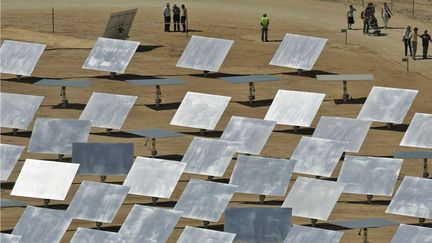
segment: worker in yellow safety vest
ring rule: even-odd
[[[268,42],[268,34],[269,18],[268,19],[267,14],[263,14],[263,17],[262,15],[260,23],[261,27],[261,38],[262,42]]]

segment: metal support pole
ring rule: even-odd
[[[255,86],[253,82],[249,82],[249,103],[253,103],[253,102],[255,99],[255,90],[256,92]]]
[[[363,243],[368,243],[368,230],[369,229],[365,228],[363,230]]]
[[[347,102],[349,97],[349,95],[347,89],[347,81],[345,80],[343,80],[343,97],[342,95],[343,102]]]
[[[367,195],[367,202],[370,204],[372,204],[372,201],[373,195]]]
[[[50,201],[50,199],[43,199],[44,207],[44,208],[48,208],[48,205]]]
[[[264,204],[265,198],[266,198],[265,195],[259,195],[260,204]]]
[[[156,197],[152,197],[152,205],[155,206],[157,205],[158,198]]]
[[[66,88],[67,87],[63,86],[62,85],[60,95],[62,99],[62,107],[65,108],[67,106],[68,102],[66,94]]]
[[[110,78],[113,79],[115,78],[116,72],[111,72],[110,74]]]
[[[22,75],[16,75],[17,82],[18,81],[20,81],[22,77]]]
[[[298,126],[294,126],[293,129],[296,134],[299,130],[301,128]]]
[[[207,229],[209,225],[209,221],[203,221],[203,225],[205,229]]]
[[[54,12],[54,8],[52,8],[52,31],[54,34],[55,30],[55,18],[54,15],[55,17]]]
[[[413,0],[412,3],[412,17],[416,16],[415,15],[415,0]]]
[[[425,219],[426,218],[419,218],[419,225],[422,226],[424,225]]]
[[[107,176],[105,175],[101,175],[100,177],[100,181],[101,183],[105,183]]]
[[[63,161],[64,155],[65,154],[58,154],[58,159],[59,161]]]
[[[19,130],[19,129],[14,128],[12,131],[13,135],[17,135],[17,134]]]
[[[301,75],[301,74],[303,70],[304,69],[297,69],[297,74],[300,75]]]
[[[200,135],[204,135],[206,130],[207,129],[200,129]]]
[[[106,131],[109,136],[113,130],[114,129],[108,128],[107,127]]]
[[[407,67],[407,73],[409,73],[409,58],[406,59]]]
[[[348,28],[345,32],[345,45],[347,45],[348,37]]]
[[[311,219],[311,225],[312,227],[316,227],[317,219]]]
[[[428,166],[428,160],[429,159],[425,158],[422,160],[424,161],[424,165],[423,176],[424,178],[428,178],[429,177]]]
[[[156,92],[155,105],[158,106],[160,105],[162,100],[161,99],[161,94],[162,96],[160,85],[156,85]]]
[[[386,126],[387,124],[387,129],[392,129],[393,127],[393,123],[387,123]]]
[[[102,222],[96,222],[96,228],[99,230],[101,230]]]
[[[203,72],[205,77],[209,77],[208,76],[209,71],[204,70],[206,71]]]
[[[214,176],[208,176],[208,180],[210,180],[210,181],[214,179]]]
[[[157,154],[156,145],[156,138],[151,138],[151,154],[153,158],[155,158]]]

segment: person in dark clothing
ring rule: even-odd
[[[184,4],[182,4],[181,7],[181,23],[183,28],[183,32],[186,32],[187,30],[187,25],[186,23],[188,16],[187,10]]]
[[[165,32],[169,32],[170,30],[171,14],[170,4],[168,3],[167,2],[166,6],[163,11],[165,27],[164,30]]]
[[[411,44],[410,37],[409,37],[411,32],[411,28],[412,27],[408,26],[407,27],[405,30],[404,34],[402,38],[403,44],[404,42],[405,52],[405,56],[409,55],[408,54],[408,49],[410,53],[410,56],[412,56]]]
[[[173,16],[174,28],[174,32],[180,31],[180,8],[175,4],[174,3],[173,10]]]
[[[368,34],[369,33],[370,23],[373,17],[375,11],[374,7],[372,3],[369,3],[365,10],[362,12],[361,16],[363,20],[363,32],[364,34]]]
[[[427,59],[428,49],[430,41],[432,44],[432,40],[430,35],[429,35],[427,30],[426,30],[423,32],[425,33],[420,36],[422,38],[423,54],[423,59]]]
[[[269,19],[266,14],[263,14],[260,21],[261,29],[261,38],[262,42],[268,42],[268,35]]]

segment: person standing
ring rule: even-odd
[[[181,23],[183,28],[183,32],[186,32],[187,31],[187,27],[186,23],[188,16],[187,10],[184,4],[182,4],[181,7]]]
[[[175,32],[179,31],[180,33],[180,9],[175,3],[173,6],[173,16],[174,28],[174,32]]]
[[[167,2],[166,6],[163,11],[165,27],[164,31],[167,32],[171,31],[170,30],[171,14],[170,4],[168,3]]]
[[[411,42],[412,52],[412,57],[415,61],[416,57],[417,48],[418,34],[418,29],[416,26],[413,31],[410,33],[409,38]]]
[[[368,5],[364,11],[363,11],[361,15],[363,19],[363,34],[367,34],[369,33],[370,23],[373,17],[374,13],[374,8],[372,3],[368,3]]]
[[[268,42],[268,35],[269,19],[266,14],[263,14],[260,21],[261,29],[261,38],[262,42]]]
[[[427,58],[429,43],[430,41],[432,44],[432,40],[430,35],[429,35],[427,30],[426,30],[423,32],[425,33],[420,36],[422,38],[423,54],[423,59],[427,59]]]
[[[408,54],[408,49],[410,53],[410,56],[412,56],[411,44],[410,37],[409,37],[411,32],[411,28],[412,27],[408,26],[407,27],[405,30],[404,34],[402,38],[403,44],[404,42],[405,52],[405,56],[409,55]]]
[[[352,24],[354,24],[355,23],[354,18],[354,11],[356,11],[356,10],[351,4],[347,13],[347,15],[348,29],[351,30],[352,28]]]
[[[388,6],[386,2],[384,2],[384,7],[383,5],[382,11],[381,13],[384,24],[385,29],[387,29],[388,22],[393,14],[391,10]]]

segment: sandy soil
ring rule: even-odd
[[[267,0],[263,1],[241,0],[237,1],[219,0],[183,1],[189,8],[191,34],[232,39],[235,43],[219,74],[204,78],[198,71],[176,68],[175,65],[190,37],[182,33],[163,33],[161,10],[163,2],[154,0],[138,1],[91,0],[55,1],[2,0],[1,16],[1,40],[8,39],[45,43],[49,44],[33,74],[35,78],[27,78],[17,83],[12,75],[2,75],[1,91],[46,96],[36,117],[78,118],[93,91],[140,96],[122,129],[158,127],[188,133],[185,137],[160,141],[158,149],[162,158],[179,159],[186,150],[197,130],[168,125],[186,91],[193,91],[231,96],[231,101],[212,136],[220,134],[232,115],[263,118],[277,90],[284,89],[326,93],[326,97],[312,125],[314,128],[321,116],[356,117],[361,108],[362,103],[337,105],[334,100],[342,96],[342,85],[337,82],[320,82],[314,79],[316,73],[371,73],[376,76],[373,82],[353,82],[349,84],[350,93],[360,100],[367,96],[372,86],[383,86],[415,89],[420,90],[402,126],[392,130],[382,129],[385,124],[374,123],[358,155],[391,156],[398,150],[413,150],[398,146],[409,123],[415,112],[432,113],[432,70],[431,59],[411,62],[411,71],[408,75],[401,60],[403,53],[401,38],[404,26],[409,25],[432,31],[430,19],[432,9],[431,0],[418,0],[418,18],[411,18],[409,11],[410,5],[401,1],[394,1],[395,14],[390,23],[391,29],[385,30],[385,37],[368,37],[361,34],[359,17],[361,1],[357,1],[355,5],[359,10],[356,18],[355,30],[349,32],[348,45],[344,46],[344,36],[339,30],[346,26],[345,13],[349,3],[345,1],[294,0],[286,1]],[[107,73],[80,69],[96,38],[103,33],[106,21],[111,12],[123,10],[135,7],[140,8],[130,35],[131,40],[140,41],[143,46],[142,51],[136,53],[124,75],[120,75],[117,80],[111,80]],[[313,71],[298,76],[293,69],[275,67],[267,65],[286,32],[329,38],[328,42]],[[369,217],[382,217],[412,224],[418,223],[416,218],[384,214],[391,197],[376,197],[372,206],[365,203],[365,196],[343,194],[331,215],[330,220],[357,219]],[[294,135],[290,127],[278,126],[273,133],[263,151],[262,156],[289,158],[302,135],[311,135],[313,129],[305,129]],[[282,80],[257,87],[258,106],[250,107],[245,104],[247,93],[247,85],[231,85],[214,78],[221,75],[258,73],[273,74]],[[187,80],[187,85],[163,87],[163,103],[169,103],[159,110],[153,110],[154,88],[135,88],[122,80],[142,76],[178,77]],[[59,109],[55,107],[60,101],[58,88],[32,86],[41,77],[54,78],[92,80],[93,86],[83,89],[69,89],[69,101],[75,105],[68,109]],[[118,132],[109,137],[102,134],[103,130],[93,128],[89,142],[134,142],[136,156],[150,156],[150,150],[144,146],[144,139],[122,137]],[[229,207],[280,207],[284,197],[270,197],[264,206],[259,205],[257,195],[236,194],[230,203]],[[152,201],[148,197],[128,196],[112,224],[102,225],[105,230],[117,231],[134,204],[148,204]],[[1,184],[1,197],[11,198],[10,193],[25,158],[54,160],[57,156],[23,153],[8,182]],[[10,233],[25,208],[1,209],[1,231]],[[389,242],[398,227],[397,226],[369,230],[370,242]],[[397,183],[397,187],[405,175],[422,176],[422,161],[405,160]],[[271,17],[270,42],[262,44],[259,40],[259,16],[265,12]],[[185,174],[182,178],[170,200],[162,200],[161,207],[173,207],[190,178],[206,178],[201,176]],[[30,132],[23,132],[18,136],[8,135],[10,129],[2,129],[1,143],[28,145]],[[65,209],[83,179],[98,180],[98,178],[77,176],[65,201],[52,201],[52,208]],[[199,226],[203,223],[197,220],[181,219],[168,242],[175,242],[185,226]],[[74,220],[63,239],[67,243],[78,227],[95,228],[94,222]],[[343,242],[362,242],[357,230],[344,230]],[[56,19],[55,34],[51,33],[51,7],[55,7]],[[15,198],[33,205],[41,206],[43,201],[26,198]],[[108,177],[107,182],[121,184],[125,177]],[[293,224],[309,224],[307,219],[293,217]],[[223,218],[217,223],[212,223],[210,228],[223,230]],[[217,180],[226,182],[230,176],[234,163],[232,163],[224,177]],[[318,227],[340,230],[321,221]],[[332,177],[337,177],[340,167],[340,162]],[[292,178],[292,185],[297,175]]]

